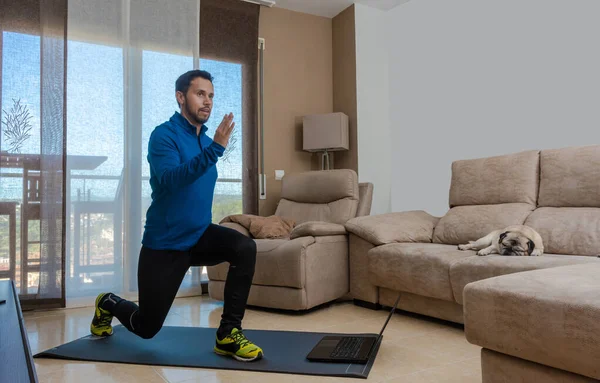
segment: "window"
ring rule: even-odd
[[[224,155],[217,164],[219,179],[216,185],[213,206],[213,222],[217,223],[227,215],[242,213],[242,127],[242,72],[240,64],[201,59],[200,64],[201,69],[206,70],[213,75],[215,92],[214,105],[211,118],[207,124],[208,129],[207,134],[212,137],[224,115],[230,112],[234,114],[235,130],[230,139],[229,144]]]
[[[109,37],[93,36],[85,32],[89,27],[86,19],[91,13],[78,2],[70,3],[70,20],[68,50],[68,124],[67,135],[69,162],[84,161],[88,166],[73,167],[69,182],[69,225],[67,257],[68,297],[88,296],[108,290],[126,295],[137,291],[137,264],[147,210],[151,201],[150,174],[147,159],[149,137],[155,127],[169,119],[178,108],[175,96],[175,82],[179,75],[194,68],[195,57],[190,45],[171,43],[180,37],[171,35],[172,30],[160,37],[147,33],[151,28],[167,25],[171,12],[144,14],[149,9],[144,3],[132,0],[121,5],[131,7],[131,20],[122,19],[123,11],[118,4],[88,3],[87,7],[104,8],[102,23],[113,31]],[[240,64],[208,60],[198,60],[200,68],[211,71],[215,78],[215,104],[207,133],[211,138],[225,113],[233,112],[236,117],[236,131],[223,159],[218,163],[219,179],[216,186],[212,220],[218,223],[225,215],[242,213],[242,68]],[[182,291],[198,289],[205,271],[191,269],[182,283]],[[185,41],[196,41],[197,26],[193,16],[187,24],[179,27]],[[178,5],[197,10],[196,0],[189,0]]]
[[[51,116],[44,112],[44,147],[40,148],[40,89],[48,95],[46,106],[60,106],[50,88],[61,94],[66,91],[67,151],[66,186],[66,288],[68,300],[93,296],[99,292],[109,290],[129,298],[137,298],[137,263],[147,208],[150,203],[149,171],[146,157],[148,141],[151,131],[178,110],[175,98],[175,80],[180,74],[195,67],[210,71],[215,77],[215,103],[208,133],[211,138],[225,113],[234,112],[236,128],[224,156],[218,164],[219,177],[214,195],[213,222],[218,222],[227,215],[257,209],[253,184],[256,173],[253,123],[255,115],[256,36],[258,31],[258,6],[234,2],[226,4],[207,0],[154,1],[151,6],[141,0],[73,0],[68,2],[66,90],[60,67],[64,62],[51,56],[53,39],[47,35],[45,85],[40,87],[40,41],[38,25],[31,26],[32,34],[2,31],[2,116],[11,114],[23,120],[17,133],[4,127],[0,136],[0,150],[21,156],[33,155],[62,153],[62,132],[52,130],[62,123],[62,115]],[[39,216],[23,212],[31,205],[24,185],[34,185],[41,171],[22,162],[0,168],[0,278],[10,277],[27,286],[35,293],[40,266],[40,236],[61,235],[53,226],[40,231]],[[181,286],[189,292],[199,292],[201,273],[192,269]],[[216,15],[226,15],[233,25],[252,30],[250,36],[216,22]],[[9,229],[15,225],[18,239],[15,248],[10,247]],[[41,23],[47,25],[52,17],[63,20],[61,15],[47,12]],[[62,251],[54,249],[52,267]],[[60,139],[50,143],[55,132]],[[45,198],[54,198],[51,190]],[[200,35],[206,36],[202,47]],[[62,187],[55,192],[62,197]],[[205,27],[199,28],[203,16]]]

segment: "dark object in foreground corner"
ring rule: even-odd
[[[28,340],[20,305],[14,284],[12,280],[0,281],[0,295],[6,297],[5,304],[0,305],[0,323],[2,324],[0,328],[0,371],[2,371],[0,378],[1,382],[22,383],[38,382],[34,364]]]

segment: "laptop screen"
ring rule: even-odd
[[[379,340],[382,336],[382,334],[392,316],[396,308],[401,296],[401,294],[400,292],[394,304],[394,305],[391,310],[386,321],[379,334],[378,339]]]

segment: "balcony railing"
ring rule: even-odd
[[[91,289],[99,289],[112,286],[119,287],[123,278],[123,240],[124,226],[122,198],[124,182],[122,176],[110,175],[70,174],[67,190],[67,245],[65,251],[67,259],[67,278],[70,290],[74,289],[84,291],[87,285]],[[33,202],[21,197],[28,194],[28,190],[18,190],[20,195],[10,196],[4,191],[0,197],[0,217],[9,223],[0,227],[0,237],[8,239],[8,247],[0,243],[0,249],[8,251],[8,257],[0,255],[0,278],[13,278],[20,287],[21,281],[25,281],[29,292],[37,290],[40,267],[39,238],[39,225],[28,223],[39,221],[39,217],[27,216],[25,205]],[[241,212],[242,196],[236,197],[216,194],[214,209],[222,211],[224,215]],[[116,193],[109,199],[96,199],[87,185],[91,181],[117,181]],[[8,172],[1,171],[0,178],[10,178],[39,177],[39,173]],[[219,178],[216,183],[242,183],[242,179],[228,178]],[[144,213],[150,202],[150,195],[140,201]],[[83,182],[82,186],[77,188],[77,193],[73,193],[73,184]],[[27,180],[23,180],[23,188],[30,186]],[[149,177],[142,177],[142,182],[148,182]],[[223,217],[215,216],[216,221]],[[227,203],[232,206],[223,208]],[[141,219],[146,219],[143,213]]]

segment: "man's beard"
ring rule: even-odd
[[[196,123],[201,125],[205,124],[208,120],[210,116],[206,119],[200,118],[197,111],[194,111],[190,109],[189,104],[186,103],[185,105],[188,116]]]

